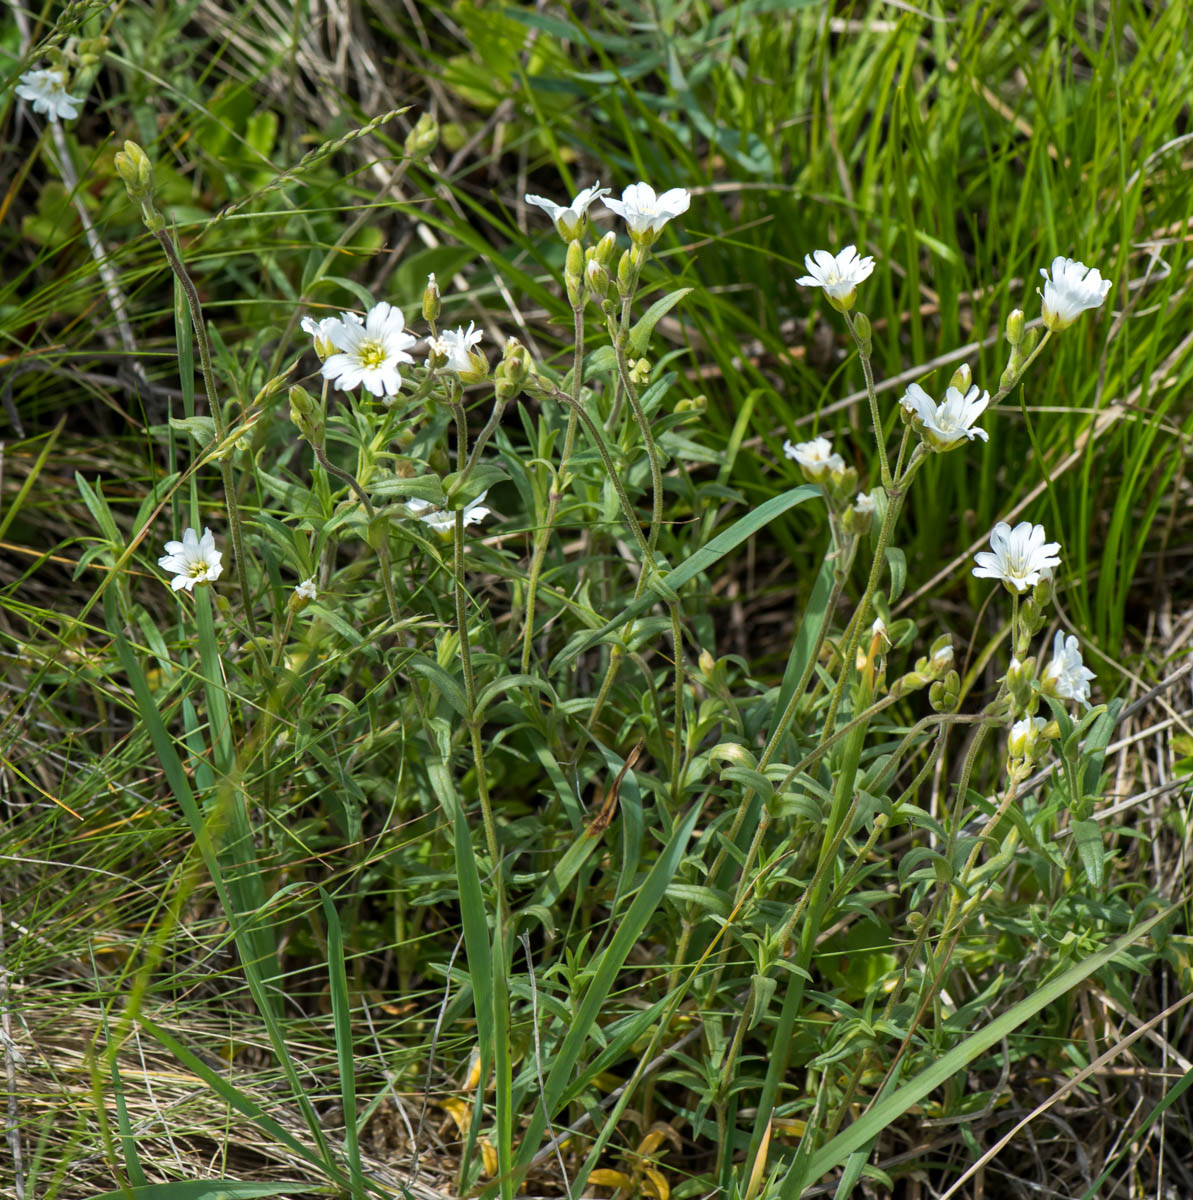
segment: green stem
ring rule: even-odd
[[[576,410],[581,406],[584,340],[584,326],[582,310],[578,307],[573,310],[575,349],[573,358],[571,407],[559,465],[549,492],[547,512],[536,539],[528,575],[524,624],[521,669],[524,674],[529,672],[533,634],[534,614],[538,584],[553,526],[566,482],[566,473],[574,448],[579,421]]]
[[[878,452],[881,478],[884,488],[890,489],[892,483],[892,479],[885,447],[885,434],[878,403],[869,353],[859,336],[853,319],[848,311],[842,311],[844,319],[857,347],[863,371],[871,412]]]
[[[619,375],[641,433],[649,461],[652,481],[652,499],[651,522],[647,543],[649,555],[652,563],[662,519],[662,477],[658,451],[645,413],[630,378],[625,355],[625,341],[629,334],[623,326],[615,338],[614,346]]]

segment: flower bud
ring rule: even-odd
[[[114,158],[115,169],[126,186],[130,199],[143,204],[152,202],[154,186],[153,169],[147,155],[139,145],[131,140],[126,140],[122,151],[117,152]]]
[[[301,386],[295,385],[289,390],[290,419],[303,437],[315,447],[322,447],[324,439],[324,424],[321,406]]]
[[[273,377],[255,394],[251,407],[258,407],[266,400],[279,393],[293,368],[289,368],[281,374]]]
[[[972,383],[972,371],[968,364],[962,363],[954,372],[950,380],[949,386],[955,388],[964,395],[969,389]]]
[[[426,366],[433,371],[442,368],[449,360],[451,356],[449,345],[440,337],[429,339],[427,346],[427,357]]]
[[[929,701],[934,710],[945,713],[955,712],[959,705],[960,699],[960,679],[958,673],[954,670],[949,670],[942,679],[932,683],[929,689]]]
[[[846,502],[852,499],[858,488],[858,472],[854,466],[845,466],[830,473],[830,481],[832,488],[837,497]]]
[[[1017,712],[1026,712],[1032,702],[1031,685],[1036,673],[1036,661],[1030,657],[1022,661],[1017,658],[1012,658],[1005,677],[1005,681]]]
[[[1030,762],[1035,758],[1042,739],[1042,732],[1045,726],[1045,720],[1040,717],[1026,717],[1012,725],[1008,739],[1008,756],[1013,759],[1022,759]]]
[[[1019,309],[1015,309],[1009,314],[1006,322],[1005,331],[1006,340],[1013,349],[1017,349],[1021,344],[1024,333],[1024,312]]]
[[[406,138],[404,146],[404,153],[406,157],[417,161],[425,158],[433,151],[439,140],[439,124],[430,113],[424,111]]]
[[[494,372],[494,382],[496,397],[499,403],[508,403],[519,395],[527,381],[533,374],[533,365],[525,348],[516,338],[510,337],[507,342],[502,360],[498,364]]]
[[[854,332],[859,345],[859,351],[863,357],[870,357],[872,350],[872,326],[867,314],[859,312],[853,319]]]
[[[568,246],[565,263],[564,279],[569,301],[574,309],[582,306],[584,299],[584,250],[581,242],[577,239],[573,239]]]
[[[701,672],[706,676],[712,675],[716,668],[716,660],[707,649],[702,649],[698,658],[698,665]]]
[[[629,374],[630,380],[637,388],[644,388],[650,383],[651,375],[651,364],[647,358],[639,358],[631,364]]]
[[[585,279],[592,294],[599,299],[603,299],[607,296],[611,281],[607,269],[593,256],[587,261],[585,269]]]
[[[952,666],[954,661],[954,650],[951,635],[945,633],[935,640],[930,649],[929,670],[935,673],[935,677],[938,678],[945,674]]]
[[[623,299],[632,295],[635,275],[631,251],[624,251],[620,259],[617,270],[617,280],[619,293]]]
[[[616,252],[617,241],[616,234],[611,230],[604,235],[597,243],[593,251],[595,259],[607,270],[613,261],[613,257]]]
[[[1012,366],[1008,366],[1001,374],[999,384],[999,390],[1005,394],[1010,392],[1014,387],[1016,383],[1020,372]]]
[[[441,311],[441,297],[435,273],[429,273],[422,300],[422,313],[425,320],[432,326],[437,322]]]

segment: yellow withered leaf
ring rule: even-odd
[[[670,1194],[669,1185],[664,1175],[654,1167],[648,1166],[644,1168],[644,1189],[659,1200],[669,1200]]]
[[[589,1174],[588,1183],[603,1187],[622,1189],[628,1191],[632,1190],[632,1182],[629,1176],[620,1171],[608,1169],[595,1169]]]
[[[462,1136],[466,1136],[470,1125],[472,1110],[471,1105],[456,1097],[448,1097],[440,1101],[442,1107],[452,1118]]]

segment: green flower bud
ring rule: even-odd
[[[1012,759],[1022,759],[1029,763],[1035,759],[1042,748],[1041,744],[1045,721],[1040,717],[1026,717],[1012,725],[1008,739],[1008,756]]]
[[[580,307],[584,300],[584,249],[579,239],[573,239],[569,244],[565,260],[564,279],[569,301],[574,309]]]
[[[613,261],[613,257],[616,252],[617,240],[616,235],[613,231],[609,231],[599,240],[594,248],[594,257],[607,271]]]
[[[637,387],[641,388],[645,387],[650,383],[651,373],[651,363],[645,358],[640,358],[630,365],[630,380]]]
[[[960,699],[960,680],[958,674],[955,670],[949,670],[943,679],[933,682],[929,690],[929,701],[934,710],[945,713],[955,712],[959,705]]]
[[[507,341],[503,357],[494,371],[494,383],[497,402],[504,404],[516,398],[533,375],[533,365],[525,348],[516,338],[512,337]]]
[[[1015,309],[1008,316],[1005,328],[1005,334],[1008,344],[1014,349],[1018,348],[1023,341],[1025,320],[1023,310]]]
[[[315,447],[322,447],[324,439],[324,419],[320,404],[301,387],[296,385],[289,390],[290,420],[298,429],[301,435]]]
[[[963,394],[967,393],[972,383],[972,371],[968,364],[962,363],[954,372],[950,379],[949,386],[955,388]]]
[[[437,322],[441,311],[441,297],[435,273],[430,273],[428,277],[422,300],[422,313],[425,320],[432,326]]]
[[[872,350],[872,326],[867,314],[859,312],[853,319],[854,330],[859,346],[859,352],[865,357],[870,357]]]
[[[611,282],[607,269],[594,257],[586,263],[585,272],[585,278],[592,295],[602,300],[607,296]]]
[[[154,179],[152,166],[143,149],[136,143],[130,140],[126,140],[122,151],[117,152],[114,158],[115,169],[126,186],[130,199],[138,203],[151,203],[154,189]]]
[[[1012,658],[1005,677],[1005,681],[1016,712],[1027,712],[1034,706],[1031,685],[1036,673],[1036,663],[1034,658],[1029,657],[1021,661],[1017,658]]]
[[[632,295],[635,282],[635,274],[632,257],[632,251],[624,251],[620,259],[617,270],[617,280],[619,293],[623,299]]]
[[[832,471],[829,478],[833,491],[840,500],[847,502],[856,494],[858,487],[858,472],[854,466],[846,466],[840,469]]]

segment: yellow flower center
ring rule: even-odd
[[[362,342],[359,347],[358,353],[361,364],[367,369],[376,369],[384,365],[388,357],[385,347],[379,342],[370,339]]]

